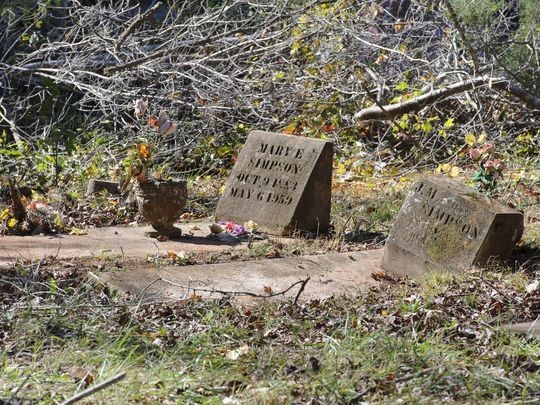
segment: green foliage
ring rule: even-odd
[[[504,0],[451,0],[452,5],[457,15],[465,24],[473,29],[479,29],[488,26],[493,22],[494,14],[501,9],[504,4]]]

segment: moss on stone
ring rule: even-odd
[[[442,263],[446,263],[453,267],[449,261],[455,261],[456,259],[461,257],[460,252],[463,251],[465,242],[458,226],[459,225],[453,224],[445,225],[440,222],[436,222],[434,228],[439,230],[439,232],[426,239],[426,251],[427,259],[434,262]]]

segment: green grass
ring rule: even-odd
[[[20,268],[5,273],[1,278],[11,294],[3,299],[1,321],[0,396],[9,398],[14,390],[22,384],[17,396],[45,403],[63,401],[84,387],[69,374],[78,367],[89,371],[97,383],[121,372],[127,372],[126,379],[94,395],[91,401],[113,403],[221,403],[224,398],[234,398],[246,403],[284,403],[318,401],[323,403],[374,402],[502,401],[534,400],[540,389],[540,340],[512,334],[501,328],[504,323],[537,315],[539,294],[524,294],[523,287],[530,278],[525,272],[510,273],[494,268],[489,272],[431,277],[421,282],[389,285],[355,298],[338,298],[296,306],[291,303],[265,303],[250,309],[236,308],[227,300],[206,302],[187,301],[174,304],[141,305],[116,296],[102,286],[75,273],[59,275],[54,268],[44,270],[36,277]],[[249,350],[234,361],[227,354],[246,345]]]

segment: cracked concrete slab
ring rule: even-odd
[[[280,297],[295,299],[301,286],[300,281],[310,278],[300,296],[300,300],[322,299],[327,297],[339,295],[353,295],[381,283],[372,277],[372,273],[381,271],[382,249],[368,251],[282,258],[214,264],[183,266],[170,266],[155,268],[140,268],[136,270],[103,273],[98,276],[99,280],[123,293],[127,293],[143,301],[163,301],[184,299],[196,294],[206,298],[219,298],[225,296],[235,296],[243,300],[252,301],[256,296],[263,297],[271,290],[273,294],[284,292]]]
[[[160,242],[145,235],[146,232],[152,231],[151,226],[123,226],[87,229],[85,235],[49,235],[27,236],[0,236],[0,266],[5,266],[18,260],[25,261],[36,261],[47,256],[52,256],[61,259],[96,257],[123,257],[144,258],[150,255],[169,251],[212,252],[241,249],[247,249],[247,243],[238,241],[234,238],[224,234],[222,238],[208,238],[210,222],[195,222],[191,223],[178,224],[185,235],[179,239]]]

